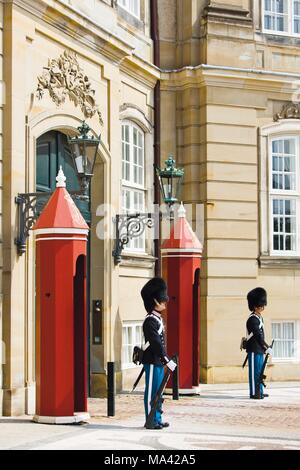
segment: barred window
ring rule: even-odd
[[[144,133],[139,127],[131,122],[128,121],[123,123],[122,128],[122,209],[123,213],[135,213],[144,212],[145,208],[145,188],[144,184],[145,176],[144,174],[145,170],[144,155],[145,151],[144,146]],[[139,237],[131,240],[128,245],[126,245],[125,250],[145,252],[145,233]]]
[[[272,322],[272,334],[274,341],[273,351],[273,355],[274,359],[291,359],[297,357],[296,338],[296,333],[295,322]]]
[[[272,139],[271,144],[270,171],[270,207],[271,247],[271,253],[278,255],[299,255],[300,248],[298,227],[299,217],[299,198],[300,194],[299,181],[299,150],[300,144],[299,137],[282,137]]]
[[[143,188],[144,184],[144,133],[133,123],[128,122],[122,124],[122,178],[125,183]]]
[[[138,18],[140,18],[140,0],[118,0],[118,4],[124,9],[128,11],[130,13]]]
[[[271,32],[281,34],[292,35],[296,35],[300,34],[300,0],[263,0],[263,28],[265,32]]]
[[[132,362],[132,358],[133,350],[134,346],[142,346],[143,342],[142,322],[127,322],[123,324],[122,335],[122,367],[125,368],[134,367],[134,364]]]

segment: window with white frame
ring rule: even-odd
[[[140,0],[118,0],[118,4],[124,9],[130,13],[138,18],[140,18]]]
[[[275,255],[281,255],[296,256],[300,255],[299,230],[298,231],[299,219],[299,208],[300,198],[299,175],[300,171],[299,164],[300,137],[294,136],[271,139],[270,178],[270,211],[271,243],[271,253]]]
[[[300,359],[299,338],[299,331],[300,321],[275,321],[271,323],[272,329],[272,336],[274,340],[273,351],[273,359],[282,360],[295,360]]]
[[[262,0],[263,10],[263,28],[265,32],[271,32],[279,34],[294,35],[300,34],[300,0]]]
[[[122,123],[122,209],[123,213],[133,213],[144,212],[145,208],[145,174],[145,164],[144,133],[138,126],[131,122],[127,121]],[[132,239],[126,246],[125,250],[145,252],[145,236],[144,234],[139,237]]]
[[[122,335],[122,364],[123,368],[135,367],[132,362],[132,358],[133,350],[134,346],[142,346],[143,342],[142,322],[127,322],[123,324]]]

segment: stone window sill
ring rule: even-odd
[[[259,256],[258,261],[260,268],[273,268],[299,269],[300,271],[300,257],[286,257],[280,256],[282,257],[270,256]]]
[[[135,28],[139,30],[144,31],[144,25],[143,21],[138,18],[126,10],[124,9],[119,5],[118,5],[117,9],[119,17],[126,21],[128,24]]]
[[[140,253],[128,252],[124,252],[123,250],[122,255],[122,260],[120,264],[121,267],[140,267],[153,268],[153,265],[157,259],[157,258],[149,254]]]

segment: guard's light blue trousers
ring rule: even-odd
[[[259,381],[262,368],[264,360],[264,355],[261,353],[253,353],[249,352],[248,354],[249,376],[249,382],[250,396],[252,396],[258,394],[263,395],[263,386]]]
[[[144,364],[145,374],[145,381],[146,383],[145,388],[144,399],[145,413],[146,419],[151,410],[151,403],[157,392],[160,386],[164,376],[164,368],[165,367],[151,364]],[[162,404],[161,399],[158,404],[156,412],[154,416],[154,424],[158,424],[162,422],[161,413],[162,415]]]

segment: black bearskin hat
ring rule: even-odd
[[[153,311],[155,307],[155,303],[154,299],[156,299],[159,303],[163,302],[167,302],[169,299],[167,293],[167,286],[163,278],[158,277],[154,277],[145,284],[141,291],[141,295],[143,299],[145,308],[148,313]]]
[[[254,311],[255,307],[263,307],[267,305],[267,293],[265,289],[260,287],[257,287],[249,292],[247,295],[248,306],[250,311]]]

